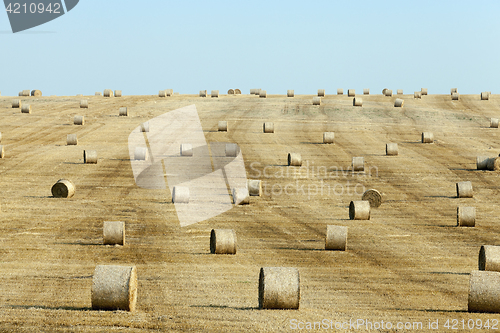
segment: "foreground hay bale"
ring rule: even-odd
[[[218,98],[219,96],[219,91],[217,90],[212,90],[211,93],[211,97],[214,98]]]
[[[288,166],[301,166],[302,164],[302,159],[300,154],[296,153],[288,153],[288,157],[287,158],[288,162]]]
[[[136,147],[134,153],[134,160],[141,160],[145,161],[148,160],[149,155],[148,150],[146,147]]]
[[[114,92],[114,96],[117,97],[122,97],[122,91],[120,90],[115,90]]]
[[[362,198],[363,201],[367,201],[370,203],[370,207],[379,208],[382,202],[382,196],[380,192],[378,190],[374,189],[369,189],[363,193]]]
[[[74,196],[75,192],[75,188],[74,184],[70,181],[65,179],[60,179],[53,185],[51,190],[53,197],[60,198],[70,198]]]
[[[365,95],[369,95],[370,93],[370,89],[365,88],[364,90],[363,88],[363,94]]]
[[[263,267],[260,269],[259,280],[259,309],[298,309],[300,301],[300,278],[298,269],[289,267]]]
[[[126,107],[120,107],[119,112],[119,116],[128,116],[128,108]]]
[[[487,169],[491,171],[500,171],[500,157],[495,157],[497,158],[489,158],[487,161]]]
[[[25,105],[27,104],[23,105],[22,106],[21,111],[22,113],[26,113],[31,114],[32,109],[31,105]]]
[[[227,93],[229,95],[234,95],[234,90],[233,89],[229,89]]]
[[[421,88],[421,95],[423,96],[424,95],[428,95],[428,89],[426,88]]]
[[[241,90],[239,89],[235,89],[234,91],[235,95],[240,95],[241,94]]]
[[[500,313],[500,272],[492,271],[472,271],[470,275],[469,282],[468,307],[468,312],[493,313]]]
[[[81,100],[80,104],[80,108],[86,108],[90,107],[88,105],[88,100]]]
[[[201,97],[206,97],[207,95],[207,91],[205,90],[200,90],[199,95]]]
[[[210,252],[213,254],[229,254],[233,255],[236,254],[237,242],[236,234],[234,229],[212,229],[210,239]]]
[[[98,161],[97,152],[96,150],[84,150],[83,153],[84,164],[97,164]]]
[[[476,208],[474,207],[457,207],[457,226],[469,227],[473,227],[475,226],[476,214]]]
[[[331,225],[327,225],[327,230],[325,240],[325,250],[330,250],[345,251],[346,249],[347,239],[348,227],[344,226]]]
[[[172,202],[175,203],[189,203],[190,192],[188,187],[179,186],[175,186],[173,187],[172,196]]]
[[[364,171],[364,157],[353,157],[352,162],[352,170],[355,171]]]
[[[418,92],[414,92],[414,98],[417,99],[421,99],[421,95],[422,96],[420,91],[416,91]]]
[[[68,134],[67,137],[67,145],[76,145],[78,144],[77,135],[75,134]]]
[[[348,89],[348,97],[354,97],[355,95],[355,89]]]
[[[456,183],[456,187],[457,195],[458,198],[472,198],[473,196],[473,192],[472,183],[469,181],[462,181],[464,182],[460,182]]]
[[[403,95],[403,90],[401,89],[397,89],[397,95]]]
[[[167,96],[166,94],[166,90],[160,90],[158,94],[158,96],[163,98]]]
[[[363,102],[362,98],[356,97],[354,98],[353,99],[353,106],[355,106],[362,107],[363,103]]]
[[[0,145],[0,158],[4,158],[5,156],[4,146],[2,145]]]
[[[478,269],[482,271],[493,271],[500,272],[500,246],[486,245],[482,245],[479,252],[478,265]]]
[[[294,90],[287,90],[287,97],[294,97]]]
[[[459,100],[459,94],[455,92],[456,93],[452,93],[451,95],[451,99],[454,100]]]
[[[233,143],[227,143],[225,147],[225,156],[228,157],[235,157],[237,156],[239,152],[238,145]]]
[[[344,89],[341,88],[337,89],[337,95],[343,95],[343,90]]]
[[[219,121],[218,124],[218,131],[221,132],[227,132],[228,127],[227,122],[228,121]]]
[[[488,169],[488,165],[490,158],[486,156],[477,156],[476,160],[477,170],[486,170]]]
[[[274,123],[272,122],[264,122],[263,127],[263,132],[266,133],[274,133]]]
[[[261,196],[262,194],[262,184],[261,180],[248,179],[247,182],[248,191],[250,196]]]
[[[321,105],[321,97],[313,97],[312,104],[315,105],[319,105],[317,106]]]
[[[481,95],[481,100],[489,100],[489,95],[491,95],[487,92],[482,92]]]
[[[135,266],[100,265],[95,267],[92,283],[91,301],[93,310],[112,310],[135,311],[137,299],[137,275]]]
[[[434,142],[434,138],[433,133],[429,132],[423,132],[422,135],[422,143],[432,143]]]
[[[333,144],[334,142],[334,132],[324,132],[323,135],[323,143],[326,144]]]
[[[325,95],[325,89],[318,89],[318,91],[317,96],[320,97],[324,97]]]
[[[386,88],[385,93],[384,95],[388,97],[391,97],[393,94],[392,90],[388,89],[387,90]]]
[[[370,203],[367,201],[351,201],[349,207],[349,218],[352,220],[369,220],[370,218]]]
[[[192,144],[181,144],[180,147],[180,155],[183,156],[189,156],[187,157],[193,156],[193,149]]]
[[[402,99],[397,98],[394,103],[394,107],[403,107],[404,103],[404,100]]]
[[[12,108],[21,108],[22,104],[21,100],[17,99],[16,99],[12,101]]]
[[[103,93],[103,97],[113,97],[113,91],[110,89],[105,89]]]
[[[245,205],[249,204],[249,193],[248,189],[245,187],[243,188],[233,188],[232,190],[233,204],[238,205]]]
[[[125,245],[125,222],[119,221],[105,221],[103,225],[103,245]]]
[[[78,115],[74,117],[74,125],[84,125],[85,122],[84,117],[85,116],[78,116]]]
[[[260,90],[259,93],[259,97],[262,98],[267,98],[267,92],[264,90]]]
[[[490,121],[490,128],[498,128],[499,126],[499,119],[495,118],[491,118]]]
[[[40,97],[42,96],[42,92],[39,90],[32,90],[31,92],[31,96],[36,97]]]
[[[398,144],[396,143],[387,143],[386,146],[386,155],[389,156],[397,156],[398,154]]]

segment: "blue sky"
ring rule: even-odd
[[[403,89],[407,94],[426,86],[430,93],[447,93],[456,86],[461,94],[489,91],[500,93],[500,64],[498,60],[500,51],[500,1],[334,1],[219,1],[115,1],[81,0],[73,10],[57,19],[24,32],[12,34],[6,12],[0,13],[0,89],[2,96],[13,95],[24,89],[41,89],[45,95],[64,95],[89,94],[106,89],[120,89],[127,95],[157,94],[158,90],[171,88],[183,94],[215,89],[225,92],[230,88],[240,88],[246,94],[250,88],[263,88],[270,94],[286,94],[286,89],[294,89],[296,94],[314,94],[321,88],[331,95],[338,88],[361,90],[368,87],[374,93],[381,93],[382,88]]]

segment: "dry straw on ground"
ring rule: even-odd
[[[500,272],[500,246],[488,245],[483,245],[480,249],[478,259],[478,270],[489,271],[495,271]]]
[[[263,132],[266,133],[274,133],[274,123],[272,122],[264,122],[263,127]]]
[[[300,276],[297,268],[285,267],[263,267],[260,269],[259,280],[259,309],[298,309],[300,301]]]
[[[93,310],[113,310],[134,311],[136,307],[137,297],[137,271],[135,266],[100,265],[95,267],[92,283],[91,301]]]
[[[472,271],[470,274],[469,283],[468,306],[468,312],[491,313],[500,313],[500,272],[490,271]]]
[[[83,152],[83,156],[84,164],[97,164],[98,160],[97,151],[95,150],[84,150]]]
[[[103,245],[125,245],[125,222],[121,221],[105,221],[103,224]]]
[[[75,134],[68,134],[67,137],[67,145],[76,145],[78,144],[77,135]]]
[[[174,186],[172,192],[172,202],[175,203],[189,203],[190,196],[190,192],[188,187],[178,186]]]
[[[294,97],[294,90],[287,90],[287,97]]]
[[[288,153],[287,159],[288,165],[289,166],[301,166],[302,164],[302,159],[300,154],[296,153]]]
[[[345,251],[346,249],[347,241],[348,227],[344,226],[331,225],[327,225],[327,228],[325,240],[325,250],[330,250]]]
[[[334,142],[334,132],[324,132],[323,135],[323,143],[326,144],[333,144]]]
[[[247,181],[247,185],[250,197],[251,196],[261,196],[262,194],[262,184],[261,180],[250,179],[248,180]]]
[[[379,208],[382,202],[382,196],[380,192],[378,190],[374,189],[369,189],[364,192],[362,196],[362,200],[364,201],[368,201],[370,203],[370,207]]]
[[[386,146],[386,155],[389,156],[397,156],[398,154],[398,144],[396,143],[387,143]]]
[[[227,132],[228,128],[227,121],[219,121],[218,124],[218,131],[221,132]]]
[[[476,214],[476,208],[474,207],[457,207],[457,226],[468,227],[473,227],[475,226]]]
[[[370,218],[370,203],[367,201],[351,201],[349,207],[349,218],[352,220],[369,220]]]
[[[70,198],[74,196],[75,192],[75,188],[74,184],[70,181],[65,179],[60,179],[52,186],[51,190],[53,197],[60,198]]]
[[[210,239],[210,252],[213,254],[229,254],[233,255],[236,254],[237,246],[237,241],[236,234],[234,229],[212,229]]]
[[[472,183],[469,181],[464,181],[456,183],[457,198],[472,198],[473,196],[473,190]]]
[[[233,188],[232,190],[233,204],[238,205],[245,205],[249,204],[249,192],[247,188],[245,187],[241,187],[243,188]]]

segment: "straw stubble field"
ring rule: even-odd
[[[476,155],[496,156],[500,138],[498,129],[489,128],[489,118],[500,116],[498,96],[482,102],[479,95],[461,95],[459,101],[452,101],[449,95],[429,95],[415,100],[412,95],[397,95],[405,100],[404,108],[394,108],[395,96],[363,95],[363,107],[355,107],[347,96],[327,95],[319,106],[312,106],[312,95],[278,96],[220,95],[218,99],[179,94],[170,97],[124,95],[121,99],[87,95],[89,109],[79,109],[80,97],[20,97],[33,108],[30,115],[11,108],[13,97],[0,97],[1,131],[6,158],[0,159],[1,190],[0,263],[0,332],[63,331],[88,332],[182,331],[233,332],[291,331],[291,319],[303,322],[364,320],[391,322],[422,322],[424,329],[438,318],[440,327],[449,319],[499,319],[497,314],[468,314],[467,304],[469,273],[477,268],[478,249],[485,244],[498,245],[497,234],[500,229],[498,173],[476,170]],[[128,134],[143,122],[164,113],[195,103],[208,142],[236,142],[242,149],[248,177],[263,179],[263,197],[250,197],[250,205],[240,206],[209,220],[181,228],[168,190],[147,190],[136,187],[129,159]],[[97,264],[136,265],[138,280],[138,298],[136,312],[91,311],[92,274]],[[258,280],[260,268],[271,266],[297,267],[301,275],[300,310],[258,310]],[[374,188],[383,193],[384,201],[378,209],[371,209],[371,220],[349,220],[349,202],[361,199],[362,189]],[[237,255],[210,255],[210,229],[235,229],[238,240]],[[126,221],[126,246],[102,246],[103,221]],[[347,252],[324,250],[327,225],[348,226]],[[456,206],[476,206],[477,212],[476,228],[456,228]],[[70,179],[77,187],[74,197],[67,199],[52,198],[50,188],[60,178]],[[455,183],[470,180],[474,188],[474,198],[456,198]],[[347,173],[354,156],[364,156],[365,173]],[[302,168],[286,166],[289,151],[301,154]],[[98,164],[83,164],[83,150],[97,150]],[[385,144],[398,142],[399,156],[385,156]],[[433,132],[434,144],[421,144],[421,132]],[[335,132],[335,144],[322,144],[323,132]],[[263,121],[274,122],[275,132],[263,134]],[[78,134],[78,145],[66,145],[67,134]],[[228,132],[217,132],[218,120],[228,120]],[[74,115],[85,115],[84,126],[73,125]],[[119,117],[119,107],[128,107],[128,117]]]

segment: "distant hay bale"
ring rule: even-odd
[[[31,92],[31,96],[37,97],[41,97],[42,96],[42,92],[39,90],[32,90]]]
[[[302,159],[300,154],[296,153],[288,153],[288,159],[287,157],[288,162],[288,166],[301,166],[302,164]]]
[[[384,88],[382,91],[382,95],[384,95],[385,97],[386,92],[388,89],[389,88]]]
[[[263,267],[260,269],[259,280],[259,309],[298,309],[300,301],[300,276],[297,268],[285,267]]]
[[[97,151],[95,150],[84,150],[83,153],[84,164],[97,164],[98,160]]]
[[[119,112],[119,116],[128,116],[128,108],[126,107],[120,107]]]
[[[321,105],[321,97],[316,97],[318,96],[314,97],[313,98],[312,104],[315,105],[319,105],[317,106]]]
[[[225,146],[225,156],[228,157],[234,157],[238,156],[239,151],[238,147],[239,148],[237,144],[233,143],[227,143]]]
[[[188,187],[178,186],[174,186],[172,192],[172,202],[175,203],[189,203],[190,196],[190,192]]]
[[[344,226],[331,225],[327,225],[327,228],[325,240],[325,250],[330,250],[345,251],[346,249],[347,239],[348,227]]]
[[[495,118],[491,118],[490,121],[490,128],[498,128],[499,126],[499,119]]]
[[[65,179],[60,179],[53,185],[51,190],[53,197],[60,198],[70,198],[74,196],[75,192],[75,188],[74,184],[70,181]]]
[[[160,90],[158,94],[158,96],[163,98],[166,97],[166,90]]]
[[[214,98],[218,98],[219,96],[219,91],[217,90],[212,90],[211,93],[211,97]]]
[[[105,89],[103,93],[103,97],[113,97],[113,91],[110,89]]]
[[[475,226],[476,214],[476,208],[474,207],[457,207],[457,226],[468,227],[473,227]]]
[[[487,92],[482,92],[481,95],[481,100],[489,100],[489,95],[491,95]]]
[[[349,218],[352,220],[369,220],[370,218],[370,203],[367,201],[351,201],[349,207]]]
[[[386,155],[389,156],[397,156],[398,154],[398,144],[396,143],[387,143],[386,146]]]
[[[141,126],[141,132],[149,132],[149,122],[144,122],[146,123],[142,123]]]
[[[233,188],[232,190],[233,204],[238,205],[244,205],[249,204],[249,192],[247,188],[245,187],[241,187],[243,188]]]
[[[236,234],[234,229],[212,229],[210,239],[210,252],[213,254],[229,254],[233,255],[236,254],[237,242]]]
[[[492,271],[472,271],[470,274],[469,283],[468,306],[468,312],[479,313],[500,313],[500,272]]]
[[[456,92],[455,92],[451,94],[451,99],[454,100],[459,100],[459,94]]]
[[[76,145],[78,144],[77,135],[75,134],[68,134],[67,137],[67,145]]]
[[[145,161],[148,160],[149,155],[148,150],[146,147],[136,147],[134,153],[134,160],[141,160]]]
[[[341,88],[337,89],[337,95],[343,95],[343,90],[344,89]]]
[[[23,95],[22,91],[18,93],[18,96],[20,97],[24,96]]]
[[[458,198],[472,198],[473,196],[473,192],[472,183],[469,181],[462,181],[464,182],[460,182],[456,183],[456,187],[457,195]]]
[[[363,94],[365,95],[369,95],[370,93],[370,89],[365,88],[364,90],[363,88]]]
[[[262,98],[267,98],[267,92],[264,90],[260,90],[259,93],[259,97]]]
[[[266,133],[274,133],[274,123],[272,122],[264,122],[263,127],[263,132]]]
[[[95,96],[102,96],[102,93],[100,92],[95,92]]]
[[[354,97],[353,100],[353,106],[357,106],[362,107],[363,103],[363,102],[362,98],[356,97]]]
[[[262,184],[261,180],[249,179],[247,182],[248,191],[250,196],[261,196],[262,194]]]
[[[0,143],[2,138],[2,133],[0,131]]]
[[[355,95],[355,89],[348,89],[348,97],[354,97]]]
[[[487,169],[491,171],[500,171],[500,157],[495,157],[497,158],[489,158],[487,161]]]
[[[207,91],[205,90],[200,90],[199,95],[201,97],[206,97],[207,95]]]
[[[318,89],[318,91],[317,96],[322,97],[326,96],[325,95],[325,89]]]
[[[137,299],[137,271],[135,266],[100,265],[95,267],[92,283],[92,290],[91,301],[93,310],[112,310],[135,311]]]
[[[81,100],[80,104],[80,108],[86,108],[90,107],[88,105],[88,100]]]
[[[21,94],[23,97],[29,97],[30,95],[30,90],[23,90]]]
[[[352,162],[352,170],[355,171],[364,171],[364,157],[353,157]]]
[[[323,143],[326,144],[333,144],[334,142],[334,132],[324,132],[323,135]]]
[[[434,142],[434,138],[433,133],[429,132],[423,132],[422,135],[422,143],[432,143]]]
[[[426,88],[421,88],[421,95],[423,96],[424,95],[428,95],[428,89]]]
[[[397,98],[394,103],[394,107],[403,107],[404,103],[404,100],[402,99]]]
[[[287,90],[287,97],[294,97],[294,90]]]
[[[478,263],[478,270],[483,271],[493,271],[500,272],[500,246],[486,245],[482,245],[479,252]]]
[[[189,157],[193,156],[193,149],[192,144],[181,144],[180,147],[180,155],[183,156],[189,156]]]
[[[476,160],[477,170],[487,170],[490,158],[486,156],[477,156]]]
[[[454,93],[458,93],[458,89],[456,88],[451,88],[450,93],[452,96],[453,94]]]
[[[173,95],[174,93],[173,94],[173,89],[166,89],[165,92],[167,97],[169,97]],[[218,95],[218,90],[217,93]]]
[[[21,100],[17,99],[16,99],[12,101],[12,108],[20,108],[22,107],[22,103]]]
[[[235,89],[234,92],[235,95],[240,95],[241,94],[241,90],[239,89]]]
[[[22,106],[21,111],[22,113],[26,113],[31,114],[32,109],[31,105],[25,105],[27,104],[23,105]]]
[[[234,90],[233,89],[229,89],[227,93],[229,95],[234,95]]]
[[[392,90],[388,89],[387,90],[386,88],[385,93],[384,95],[388,97],[391,97],[393,95]]]
[[[114,97],[122,97],[122,91],[120,90],[115,90],[114,93]]]
[[[256,89],[252,88],[250,90],[250,94],[253,95],[257,94],[256,93]]]
[[[374,189],[369,189],[363,193],[362,198],[363,201],[367,201],[370,203],[370,207],[379,208],[382,202],[382,196],[380,192],[378,190]]]
[[[227,132],[228,128],[227,121],[219,121],[218,124],[218,131],[221,132]]]
[[[121,221],[104,221],[103,226],[103,245],[125,245],[125,222]]]
[[[414,98],[417,99],[421,99],[421,95],[422,96],[420,91],[416,91],[415,93],[414,91]]]
[[[403,90],[401,89],[397,89],[397,95],[403,95]]]
[[[84,117],[85,116],[78,116],[78,115],[74,117],[74,125],[84,125],[85,122]]]
[[[5,150],[3,145],[0,145],[0,158],[4,158],[5,156]]]

